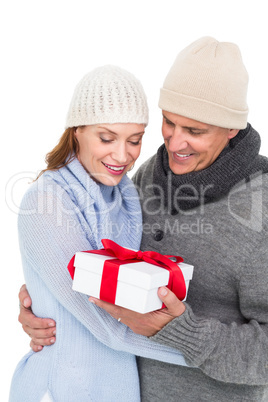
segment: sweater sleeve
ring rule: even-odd
[[[220,381],[240,384],[255,385],[268,385],[268,271],[267,267],[268,253],[267,236],[262,236],[262,240],[257,251],[259,266],[255,268],[254,253],[240,278],[239,287],[239,305],[246,322],[242,324],[233,322],[228,325],[215,319],[205,319],[196,316],[188,304],[184,314],[171,322],[153,337],[151,339],[164,345],[179,349],[184,355],[187,363],[200,368],[204,373],[213,378]]]
[[[74,316],[101,342],[112,349],[128,352],[136,355],[180,365],[187,365],[181,353],[166,346],[159,345],[145,337],[133,333],[129,328],[112,317],[108,313],[89,302],[87,296],[72,290],[72,281],[67,269],[67,264],[76,251],[92,249],[90,231],[83,218],[83,213],[77,209],[67,193],[58,186],[53,186],[54,190],[30,191],[25,195],[21,205],[21,210],[18,221],[20,247],[23,264],[36,272],[60,304]]]

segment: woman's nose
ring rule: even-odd
[[[127,154],[126,145],[124,144],[118,144],[114,146],[116,147],[115,148],[112,154],[113,159],[122,164],[126,163],[127,159]]]

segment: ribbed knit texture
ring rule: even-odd
[[[139,203],[136,191],[130,180],[125,176],[117,187],[108,187],[94,183],[78,161],[74,159],[68,166],[54,172],[46,172],[29,189],[23,199],[19,219],[19,238],[24,272],[27,286],[33,301],[33,310],[36,316],[53,318],[57,324],[57,339],[54,345],[45,348],[39,353],[30,352],[22,358],[16,369],[11,385],[10,402],[38,402],[47,391],[54,402],[82,402],[86,401],[101,402],[139,401],[139,385],[135,354],[176,364],[185,364],[183,356],[169,348],[160,346],[144,337],[135,334],[127,327],[93,304],[88,301],[88,297],[71,289],[72,281],[67,269],[68,262],[76,251],[102,247],[100,238],[107,237],[126,247],[139,248],[141,232],[141,216]]]
[[[244,129],[247,124],[248,109],[247,100],[248,74],[243,63],[240,51],[237,45],[233,43],[219,42],[215,39],[210,37],[203,37],[189,45],[178,54],[168,74],[160,91],[159,107],[163,110],[193,119],[202,122],[225,128],[238,129]]]
[[[268,161],[266,157],[259,155],[261,141],[259,133],[248,124],[246,130],[240,130],[238,134],[231,140],[229,144],[221,153],[214,163],[205,169],[180,175],[175,175],[169,167],[168,154],[164,144],[158,149],[156,162],[153,175],[154,191],[156,195],[160,195],[162,190],[171,197],[165,197],[164,202],[170,209],[171,214],[176,214],[181,210],[188,210],[197,207],[201,204],[212,202],[224,196],[239,182],[243,180],[247,180],[255,174],[261,172],[268,173]]]
[[[267,164],[268,158],[256,156],[254,147],[248,147],[246,154],[242,152],[245,136],[239,136],[233,150],[228,149],[221,157],[218,167],[212,165],[200,173],[210,170],[211,183],[220,183],[224,179],[232,151],[237,147],[241,150],[241,154],[234,153],[233,164],[237,165],[230,180],[234,186],[229,191],[215,195],[211,201],[171,215],[162,198],[155,195],[152,182],[157,163],[162,165],[156,155],[151,158],[139,169],[133,180],[140,189],[145,231],[144,230],[141,246],[142,250],[150,249],[166,254],[176,253],[182,256],[186,262],[194,265],[194,271],[187,296],[186,311],[151,338],[156,342],[172,347],[177,347],[184,355],[189,367],[175,366],[148,359],[138,358],[142,402],[162,401],[205,402],[255,402],[268,401],[268,282],[268,174],[262,174],[262,164],[259,171],[249,177],[250,169],[256,167],[256,159]],[[200,187],[208,177],[193,172],[199,179]],[[246,134],[255,138],[254,132],[250,129]],[[163,197],[170,197],[170,193],[162,190]],[[236,175],[237,182],[233,183]]]

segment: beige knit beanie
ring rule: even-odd
[[[187,47],[179,53],[164,82],[163,87],[160,91],[159,107],[163,110],[170,112],[202,122],[220,127],[234,129],[242,129],[246,127],[247,123],[248,110],[246,98],[247,97],[248,75],[243,63],[239,48],[234,43],[220,42],[211,37],[203,37]]]
[[[73,95],[67,116],[66,123],[66,128],[104,123],[108,124],[117,123],[134,123],[148,125],[148,107],[145,93],[141,84],[131,73],[116,66],[106,65],[95,69],[83,77],[76,87]]]

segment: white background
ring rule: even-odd
[[[268,76],[267,40],[268,36],[267,19],[267,4],[265,0],[226,0],[222,1],[208,0],[162,0],[109,1],[55,0],[7,0],[1,2],[0,13],[1,61],[0,88],[1,138],[1,253],[2,257],[1,296],[2,317],[1,322],[1,370],[2,374],[1,389],[1,401],[7,401],[11,376],[19,359],[28,351],[29,338],[23,333],[17,319],[19,309],[17,295],[20,285],[24,282],[17,240],[17,210],[21,197],[29,183],[44,166],[44,155],[53,148],[63,131],[67,110],[75,85],[85,73],[97,66],[105,64],[116,64],[133,72],[142,82],[148,97],[150,112],[150,121],[144,140],[142,153],[138,165],[154,152],[161,143],[161,113],[157,106],[160,87],[178,52],[187,45],[202,36],[210,35],[221,41],[231,41],[239,44],[250,78],[248,101],[250,110],[249,121],[262,136],[262,153],[268,156],[267,108]]]

